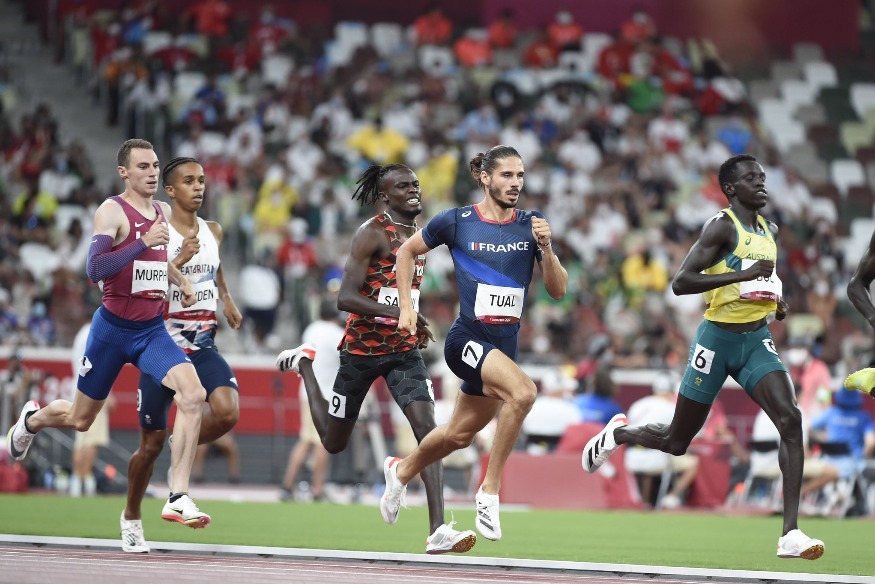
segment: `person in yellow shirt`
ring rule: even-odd
[[[385,128],[381,117],[377,117],[373,123],[364,127],[350,136],[347,141],[347,145],[356,151],[373,164],[380,165],[402,162],[410,144],[408,139],[400,133],[391,128]]]

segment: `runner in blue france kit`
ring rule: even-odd
[[[396,517],[408,482],[427,465],[471,444],[475,436],[501,410],[486,475],[476,495],[476,528],[489,540],[501,539],[498,495],[503,467],[515,444],[523,421],[536,397],[536,385],[516,364],[519,324],[536,261],[540,266],[546,291],[556,300],[565,296],[568,275],[553,252],[549,225],[541,213],[516,209],[524,183],[524,163],[515,149],[508,146],[497,146],[471,160],[470,172],[485,195],[479,204],[444,211],[402,245],[397,255],[397,276],[400,312],[399,328],[412,334],[416,332],[417,314],[413,307],[410,284],[414,274],[414,259],[440,245],[448,245],[453,258],[460,299],[460,314],[449,331],[444,350],[446,362],[455,374],[464,381],[450,422],[430,432],[412,453],[404,459],[390,457],[383,461],[387,487],[381,503],[383,517]]]

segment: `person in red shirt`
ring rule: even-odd
[[[562,50],[580,50],[580,41],[583,34],[583,29],[574,19],[573,15],[568,10],[563,10],[556,13],[554,21],[548,27],[548,34],[553,43]]]
[[[503,9],[498,19],[491,24],[488,29],[488,39],[491,46],[496,49],[505,49],[514,47],[518,33],[518,29],[515,18],[515,13],[510,9]]]
[[[642,10],[637,10],[629,21],[622,24],[620,34],[623,40],[635,44],[653,39],[656,35],[656,27],[648,13]]]
[[[535,68],[550,68],[556,66],[559,52],[558,47],[555,45],[546,31],[540,31],[535,39],[526,49],[523,56],[523,62],[526,67]]]
[[[427,12],[416,19],[413,24],[417,43],[421,45],[425,44],[442,45],[448,44],[451,39],[453,32],[453,27],[452,23],[444,14],[442,8],[438,5],[432,5]]]
[[[481,29],[469,29],[464,36],[457,40],[454,46],[454,51],[457,61],[462,65],[466,67],[474,67],[488,64],[492,62],[492,50],[489,44],[486,32]]]
[[[216,37],[223,36],[228,33],[231,14],[231,9],[229,5],[222,0],[202,0],[192,5],[185,11],[184,16],[185,17],[194,19],[197,32],[209,37]]]

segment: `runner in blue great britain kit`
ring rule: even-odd
[[[536,386],[516,363],[520,322],[535,263],[539,264],[547,293],[556,300],[565,296],[568,276],[552,249],[550,228],[542,213],[516,209],[524,183],[524,161],[513,147],[496,146],[484,154],[479,154],[468,164],[473,178],[484,191],[484,199],[475,205],[445,210],[401,246],[396,259],[401,331],[415,333],[417,317],[411,294],[415,258],[440,245],[447,245],[453,257],[460,298],[460,314],[447,335],[444,352],[448,367],[464,381],[450,422],[431,431],[411,454],[403,459],[388,456],[383,465],[387,488],[381,500],[381,513],[387,523],[395,523],[408,482],[427,465],[471,444],[476,434],[501,410],[485,478],[476,495],[476,527],[484,537],[497,542],[502,534],[499,519],[499,494],[501,473],[536,396]]]

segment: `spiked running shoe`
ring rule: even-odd
[[[439,527],[435,531],[426,541],[426,554],[436,555],[450,552],[457,553],[464,553],[473,548],[476,543],[476,534],[470,530],[460,532],[453,529],[456,522],[452,520],[448,525],[444,524]]]
[[[484,492],[481,486],[475,496],[476,508],[476,513],[475,526],[480,533],[489,540],[496,541],[500,540],[502,535],[499,517],[499,495],[491,495]]]
[[[611,418],[611,419],[602,431],[597,434],[586,444],[582,454],[582,466],[585,471],[592,473],[600,467],[618,447],[614,437],[614,431],[618,428],[628,425],[628,421],[624,413],[620,413]]]
[[[276,360],[277,368],[282,372],[292,371],[300,376],[299,365],[301,359],[315,360],[316,352],[316,348],[312,345],[305,343],[296,348],[282,351],[278,356]]]
[[[141,520],[125,520],[124,511],[121,512],[120,522],[122,546],[122,551],[130,553],[150,553],[150,548],[144,537],[144,532]]]
[[[168,500],[162,511],[162,519],[172,522],[178,522],[195,529],[208,527],[211,522],[210,516],[200,511],[191,498],[187,495],[184,495],[172,503]]]
[[[866,393],[875,398],[875,368],[864,368],[847,376],[844,382],[844,388],[851,390],[857,390]]]
[[[386,523],[391,525],[396,523],[401,506],[404,506],[404,500],[407,487],[397,478],[397,467],[401,459],[397,457],[387,457],[384,462],[384,474],[386,485],[385,490],[380,502],[380,510],[383,518]]]
[[[40,407],[37,401],[31,400],[26,403],[22,409],[19,419],[16,423],[9,431],[7,435],[7,450],[15,461],[19,461],[24,459],[35,435],[26,429],[25,421],[30,413],[38,411]]]
[[[810,560],[815,560],[821,557],[825,550],[824,543],[820,540],[808,537],[800,529],[794,529],[789,532],[778,540],[777,553],[777,557],[782,558],[800,558]]]

